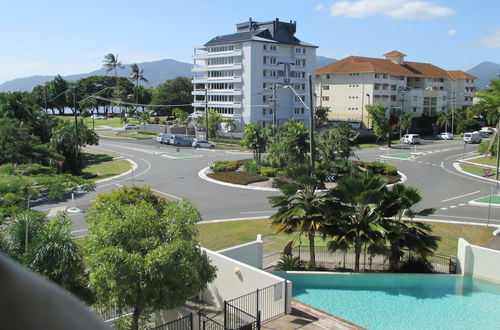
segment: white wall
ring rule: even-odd
[[[263,242],[259,234],[256,241],[254,241],[240,245],[217,251],[218,253],[256,268],[262,269],[263,251]]]
[[[284,279],[261,270],[213,251],[203,248],[213,265],[217,266],[217,277],[202,293],[200,298],[206,302],[223,308],[224,300],[229,300],[252,292],[256,290],[278,284],[278,286],[282,285],[281,289],[284,295]],[[287,283],[287,312],[291,312],[291,282]]]
[[[486,248],[470,244],[463,238],[459,238],[457,253],[458,262],[457,273],[460,273],[465,276],[471,276],[482,279],[498,283],[500,283],[500,251]]]

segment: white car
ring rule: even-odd
[[[126,130],[138,129],[140,128],[139,125],[134,124],[130,123],[129,123],[125,125],[124,128]]]
[[[446,132],[439,134],[439,138],[443,140],[453,140],[453,135],[450,133]]]
[[[464,143],[480,143],[482,140],[481,136],[479,132],[475,131],[476,132],[468,132],[463,134],[463,139]]]
[[[401,143],[412,144],[420,144],[420,138],[419,134],[405,134],[401,139],[400,141]]]
[[[216,145],[208,141],[202,140],[196,140],[192,142],[192,147],[197,148],[201,147],[202,148],[208,148],[212,149],[216,147]]]

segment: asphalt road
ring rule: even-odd
[[[235,188],[216,184],[200,179],[197,174],[211,162],[218,160],[231,160],[251,158],[253,154],[231,151],[182,148],[178,151],[173,146],[159,145],[153,140],[128,140],[102,137],[99,146],[91,148],[121,156],[136,163],[137,167],[132,173],[97,184],[96,192],[75,195],[74,205],[85,210],[92,204],[96,194],[109,191],[123,185],[148,183],[156,192],[170,199],[177,200],[186,199],[194,202],[200,211],[204,220],[215,220],[252,218],[270,216],[273,212],[266,198],[274,192]],[[406,184],[417,188],[422,192],[423,200],[415,209],[434,207],[438,211],[427,218],[449,221],[500,224],[500,208],[470,205],[468,201],[489,195],[492,187],[496,190],[496,184],[462,174],[453,168],[453,162],[460,158],[470,156],[476,149],[478,145],[466,145],[461,141],[425,141],[415,150],[415,146],[403,146],[403,149],[372,148],[357,150],[355,155],[363,160],[370,160],[384,159],[407,176]],[[85,235],[87,226],[83,214],[72,214],[74,235]],[[71,207],[73,203],[70,199],[58,203],[40,204],[35,207],[42,210]],[[414,158],[405,160],[383,157],[404,153],[416,152]]]

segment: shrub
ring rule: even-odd
[[[214,167],[212,168],[213,172],[228,172],[235,171],[242,165],[244,161],[240,160],[236,160],[238,161],[218,161],[214,162]]]
[[[229,139],[220,138],[216,140],[218,141],[216,142],[230,144],[241,146],[242,146],[241,140],[233,140]]]
[[[297,270],[304,269],[305,264],[299,257],[295,257],[291,255],[286,254],[281,257],[276,266],[277,271],[278,270],[285,271],[292,271]]]
[[[480,154],[484,154],[487,152],[489,145],[491,141],[482,141],[478,146],[478,151]],[[491,154],[492,156],[496,156],[497,147],[496,143],[498,142],[496,141],[495,141],[491,149]]]
[[[261,165],[258,164],[256,160],[252,159],[253,160],[248,160],[244,162],[243,166],[243,170],[246,172],[257,174],[259,174],[260,173]]]
[[[137,132],[138,134],[149,135],[156,135],[159,133],[155,132],[142,130],[138,130]]]
[[[380,174],[392,176],[396,176],[397,174],[397,168],[394,166],[386,163],[374,162],[369,162],[357,161],[353,164],[364,168],[375,174]]]
[[[434,269],[431,263],[427,260],[423,258],[419,257],[410,257],[405,260],[402,263],[399,269],[399,272],[406,273],[433,273]]]
[[[154,117],[153,120],[154,125],[155,124],[159,124],[160,122],[160,118],[158,117]]]
[[[277,176],[278,172],[279,172],[278,169],[271,167],[262,166],[260,169],[260,174],[263,176],[269,177],[273,177]]]
[[[260,175],[246,172],[238,171],[226,171],[224,172],[209,173],[207,176],[216,180],[236,184],[245,185],[256,182],[265,181],[268,179]]]

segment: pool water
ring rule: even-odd
[[[305,303],[369,329],[500,329],[500,285],[489,282],[456,275],[412,274],[315,274],[280,273],[278,275],[293,282],[293,297]]]

